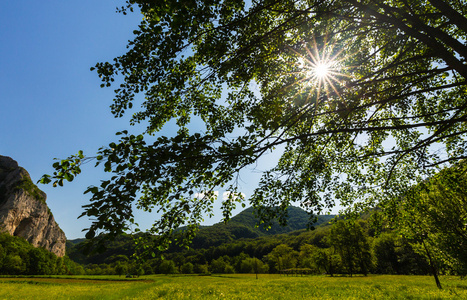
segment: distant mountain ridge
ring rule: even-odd
[[[235,240],[245,238],[256,238],[262,236],[288,233],[294,231],[308,228],[310,220],[310,215],[305,211],[298,207],[290,206],[287,210],[287,226],[280,226],[277,221],[274,221],[270,229],[267,230],[261,226],[256,227],[258,220],[254,214],[254,208],[251,207],[244,210],[235,216],[231,218],[227,224],[219,223],[209,226],[201,228],[194,239],[191,248],[205,248],[218,245]],[[333,215],[321,215],[317,217],[317,221],[311,225],[318,226],[329,221],[336,216]]]
[[[261,227],[256,227],[257,219],[254,214],[254,208],[248,208],[231,218],[227,224],[222,223],[218,223],[211,226],[201,226],[191,245],[193,249],[209,248],[241,239],[254,239],[259,237],[272,236],[278,234],[285,234],[296,231],[307,229],[309,221],[309,214],[302,209],[297,207],[289,207],[287,211],[288,215],[287,220],[287,224],[284,228],[275,221],[271,229],[267,230]],[[79,249],[81,244],[86,242],[86,239],[75,239],[67,241],[67,253],[70,258],[76,262],[84,264],[93,263],[111,262],[119,255],[123,255],[130,256],[133,252],[134,243],[132,238],[128,235],[123,234],[114,241],[109,241],[107,247],[109,248],[104,253],[87,256],[82,253]],[[316,227],[328,223],[335,215],[323,215],[318,217],[318,221],[312,225]],[[175,248],[170,251],[177,251]]]

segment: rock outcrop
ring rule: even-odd
[[[4,156],[0,156],[0,230],[5,231],[12,235],[22,237],[36,247],[42,247],[59,256],[65,256],[66,236],[56,222],[46,203],[46,194],[37,187],[31,180],[30,176],[26,170],[18,166],[17,162],[9,157]]]

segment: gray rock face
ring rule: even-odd
[[[53,216],[46,203],[46,194],[40,190],[31,180],[30,176],[26,170],[18,166],[18,163],[9,157],[4,156],[0,156],[0,230],[5,231],[12,235],[23,237],[36,247],[42,247],[59,256],[65,256],[66,236],[55,221]]]

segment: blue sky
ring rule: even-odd
[[[114,119],[109,108],[113,98],[113,88],[100,88],[100,81],[96,73],[89,70],[98,62],[108,61],[125,52],[127,41],[133,37],[132,32],[140,22],[142,16],[137,13],[126,15],[116,13],[116,7],[124,1],[101,0],[67,1],[52,0],[42,1],[23,0],[19,1],[2,1],[0,8],[0,136],[0,155],[10,156],[29,172],[35,183],[45,173],[52,173],[53,158],[64,158],[81,150],[92,156],[98,148],[114,140],[115,132],[129,128],[128,119]],[[38,185],[48,196],[47,202],[57,221],[69,239],[83,237],[81,230],[91,223],[85,218],[77,219],[88,199],[82,192],[90,185],[97,185],[106,174],[96,168],[91,163],[83,168],[83,173],[73,181],[55,189],[50,185]],[[141,227],[148,227],[155,216],[138,214]],[[221,216],[205,220],[207,225],[218,222]]]
[[[97,1],[90,0],[72,1],[49,0],[45,1],[21,0],[23,1],[1,1],[0,9],[0,155],[10,156],[29,172],[35,182],[45,173],[52,173],[53,157],[63,158],[81,149],[91,156],[101,146],[109,143],[114,137],[114,133],[128,126],[126,120],[114,119],[109,109],[112,99],[112,89],[100,89],[99,77],[88,69],[98,62],[110,60],[114,57],[124,53],[127,41],[132,38],[132,32],[142,17],[138,14],[123,15],[115,12],[117,5],[124,1],[101,0]],[[104,175],[90,165],[85,168],[82,176],[77,176],[76,181],[59,188],[42,185],[38,186],[48,194],[47,202],[59,224],[69,238],[83,237],[81,230],[89,224],[88,220],[77,218],[82,211],[81,206],[88,201],[83,192],[87,186],[99,183],[99,176]]]
[[[116,7],[123,5],[124,1],[100,0],[88,0],[74,1],[52,0],[42,1],[23,0],[19,1],[1,1],[0,9],[0,155],[10,156],[29,172],[35,182],[45,173],[52,173],[53,158],[64,158],[81,150],[88,155],[93,155],[99,147],[106,145],[115,139],[115,132],[129,128],[128,118],[114,119],[109,108],[113,98],[113,88],[100,88],[100,81],[96,73],[89,70],[98,62],[109,61],[125,52],[127,41],[133,37],[132,31],[138,26],[141,16],[137,13],[126,15],[116,13]],[[99,169],[94,169],[92,163],[83,168],[83,173],[71,183],[67,183],[64,187],[54,188],[50,185],[38,185],[48,196],[47,202],[59,225],[65,232],[68,239],[83,237],[82,229],[90,225],[90,221],[84,218],[77,219],[88,199],[82,192],[90,185],[98,185],[100,179],[107,175]],[[246,171],[240,183],[242,191],[249,197],[259,176],[258,171]],[[155,216],[139,213],[139,222],[143,228],[150,225]],[[215,218],[206,220],[205,225],[220,221],[219,213]],[[271,163],[270,157],[263,160]]]

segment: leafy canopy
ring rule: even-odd
[[[467,197],[465,193],[467,186],[467,167],[464,160],[454,166],[445,169],[409,190],[399,199],[386,202],[386,215],[392,227],[397,228],[398,233],[411,241],[415,250],[426,257],[432,265],[451,270],[455,273],[463,276],[467,275],[467,225]]]
[[[382,193],[399,193],[438,166],[465,158],[467,51],[466,1],[428,0],[361,0],[309,1],[265,0],[256,1],[216,0],[150,1],[130,0],[119,10],[125,14],[137,8],[144,16],[126,53],[110,62],[99,63],[93,68],[102,80],[102,87],[115,86],[115,97],[110,109],[116,118],[132,112],[131,125],[141,123],[147,125],[145,132],[135,136],[123,130],[118,140],[99,150],[96,157],[86,157],[82,152],[54,164],[56,171],[52,176],[45,175],[41,182],[61,185],[81,172],[80,164],[92,158],[114,177],[86,190],[91,194],[90,203],[84,206],[84,216],[95,218],[86,236],[90,238],[103,231],[114,235],[128,228],[134,222],[132,205],[144,210],[158,209],[163,215],[155,221],[152,233],[159,234],[161,250],[176,227],[187,223],[189,238],[203,216],[212,213],[215,189],[222,187],[232,192],[230,199],[223,202],[224,217],[228,221],[233,205],[242,201],[235,181],[240,171],[254,164],[267,152],[280,151],[281,157],[276,166],[265,172],[249,202],[266,224],[274,215],[285,221],[285,209],[293,200],[312,213],[318,213],[340,202],[343,206],[359,208],[377,203]],[[158,132],[171,120],[178,126],[178,132],[172,136],[158,136]],[[192,119],[202,119],[205,128],[197,132],[189,131]],[[193,193],[204,192],[204,198],[193,200]]]

